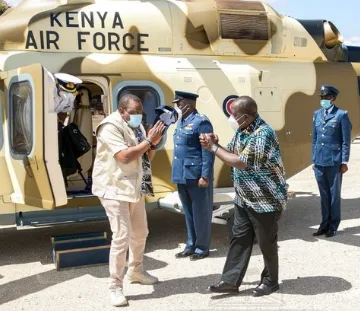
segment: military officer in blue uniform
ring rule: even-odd
[[[209,251],[211,236],[211,224],[213,208],[213,175],[214,155],[202,147],[200,143],[200,135],[206,133],[213,133],[213,129],[212,125],[207,117],[196,110],[196,100],[199,95],[186,92],[176,91],[174,102],[177,106],[177,110],[179,115],[179,119],[174,134],[174,149],[172,165],[172,182],[177,184],[179,196],[184,210],[187,230],[187,240],[185,249],[176,255],[177,259],[190,256],[190,260],[196,260],[204,258],[209,255]]]
[[[339,92],[335,87],[328,85],[323,85],[320,89],[321,108],[314,113],[313,120],[312,155],[313,167],[320,192],[321,202],[322,221],[318,229],[312,236],[319,236],[325,234],[326,237],[332,237],[336,234],[340,221],[341,215],[340,211],[342,175],[348,170],[347,164],[349,160],[350,152],[352,123],[349,118],[348,112],[337,107],[334,103]]]

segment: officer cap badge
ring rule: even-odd
[[[336,97],[341,92],[338,89],[330,85],[322,85],[320,88],[320,92],[319,96],[325,96],[332,95]]]
[[[62,90],[66,92],[73,93],[77,92],[76,91],[76,88],[78,84],[82,83],[82,80],[76,77],[69,74],[63,73],[56,73],[54,75],[57,81],[57,83]]]
[[[179,91],[175,91],[175,99],[171,102],[173,103],[177,103],[182,100],[185,99],[189,99],[196,100],[199,96],[200,95],[188,92]]]

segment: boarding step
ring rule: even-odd
[[[215,188],[213,195],[213,203],[214,207],[212,219],[212,223],[223,224],[223,225],[227,224],[228,220],[232,216],[234,205],[235,190],[232,186],[228,188]],[[162,198],[158,202],[159,208],[162,209],[168,210],[173,212],[184,213],[182,204],[180,200],[178,192],[174,191]],[[296,192],[292,191],[288,191],[288,200],[296,198]]]
[[[84,233],[65,235],[51,237],[52,247],[52,260],[55,265],[57,270],[79,267],[106,264],[109,262],[110,242],[108,241],[106,232],[93,232],[89,233]]]
[[[49,226],[76,223],[96,222],[101,221],[107,221],[108,219],[104,209],[102,206],[93,206],[89,207],[65,208],[55,210],[28,212],[25,213],[21,212],[17,215],[16,221],[18,230],[29,229],[36,227],[45,227]]]
[[[231,217],[234,211],[234,204],[228,204],[226,205],[222,205],[217,208],[213,210],[212,221],[212,223],[220,224],[225,225],[229,222],[228,221]]]
[[[158,205],[159,203],[159,208],[174,211],[181,213],[183,213],[183,208],[178,193],[178,191],[174,191],[159,200]],[[218,206],[227,204],[231,204],[234,200],[235,192],[233,187],[228,187],[230,188],[215,188],[213,194],[213,200],[214,206]]]
[[[77,198],[91,198],[96,196],[91,193],[91,192],[83,190],[78,190],[80,191],[67,191],[67,196],[69,200]]]

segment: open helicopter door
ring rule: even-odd
[[[54,110],[53,98],[55,83],[51,75],[39,63],[13,70],[3,74],[6,97],[6,141],[6,161],[11,178],[13,189],[11,199],[13,203],[29,205],[46,209],[50,209],[67,204],[67,195],[58,158],[58,150],[57,115]]]

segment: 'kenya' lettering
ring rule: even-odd
[[[50,26],[53,27],[88,28],[95,28],[95,22],[100,23],[101,28],[111,28],[119,28],[124,29],[122,20],[119,12],[115,12],[111,19],[110,16],[107,20],[108,12],[83,12],[71,11],[73,12],[55,13],[50,13]],[[106,27],[106,22],[110,22],[110,24]]]

